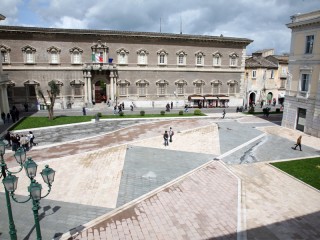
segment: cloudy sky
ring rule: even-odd
[[[154,32],[160,32],[160,18],[161,20],[161,31],[167,33],[180,33],[180,22],[182,22],[182,32],[186,34],[193,34],[206,35],[235,37],[248,38],[255,41],[248,46],[248,53],[267,48],[274,48],[277,54],[289,52],[290,46],[290,30],[284,25],[290,22],[290,17],[294,14],[320,10],[320,0],[96,0],[92,1],[86,0],[1,0],[0,13],[6,17],[6,21],[1,21],[0,25],[11,25],[44,27],[67,28],[97,29]]]

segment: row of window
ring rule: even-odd
[[[36,64],[36,49],[28,45],[22,48],[23,58],[25,64]],[[104,63],[110,61],[107,59],[108,53],[108,48],[104,48],[98,49],[92,49],[92,62],[97,62]],[[60,64],[60,57],[61,49],[54,46],[47,49],[47,53],[49,54],[49,64]],[[72,64],[82,64],[82,58],[83,50],[77,47],[73,47],[73,48],[69,50]],[[129,51],[123,48],[116,51],[118,57],[117,62],[120,65],[127,65],[128,61]],[[137,51],[137,65],[147,65],[149,52],[145,49],[141,49]],[[10,52],[12,50],[8,47],[0,44],[1,57],[3,63],[10,63]],[[157,59],[158,65],[167,65],[168,61],[168,57],[169,53],[162,49],[157,52],[158,61]],[[184,50],[179,50],[176,54],[177,65],[182,66],[186,65],[187,54]],[[202,51],[195,52],[195,66],[204,66],[205,62],[205,55]],[[220,67],[222,62],[223,55],[219,52],[212,53],[212,65],[216,67]],[[229,67],[237,67],[239,55],[233,52],[234,53],[229,54]]]

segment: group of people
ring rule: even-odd
[[[20,134],[14,134],[8,131],[5,135],[4,138],[8,143],[9,146],[12,147],[12,151],[16,151],[19,147],[23,147],[25,151],[27,151],[33,146],[37,145],[34,141],[34,135],[32,131],[28,131],[30,132],[28,134],[24,134],[18,135]]]
[[[171,100],[171,103],[167,103],[166,106],[166,111],[170,112],[170,109],[173,109],[173,103]]]
[[[19,110],[14,106],[13,106],[9,113],[5,114],[7,113],[2,112],[1,114],[1,118],[4,124],[12,122],[13,123],[14,123],[19,120],[20,116],[19,117],[20,113]]]
[[[165,132],[163,136],[164,140],[164,146],[169,146],[169,142],[172,142],[172,138],[174,134],[174,130],[173,132],[172,127],[170,127],[169,131],[165,130]]]
[[[124,102],[123,102],[121,103],[117,106],[116,104],[114,107],[114,115],[118,113],[119,115],[125,108]]]

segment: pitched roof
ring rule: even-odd
[[[279,66],[275,63],[260,55],[253,55],[253,56],[247,59],[245,63],[245,67],[248,68],[268,68],[277,69],[278,67]]]

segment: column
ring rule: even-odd
[[[115,98],[114,92],[115,94],[114,89],[114,81],[113,74],[110,74],[110,79],[111,87],[110,91],[111,89],[110,93],[111,97],[110,95],[112,101],[116,100],[115,99],[114,96]]]
[[[3,104],[3,111],[5,112],[9,112],[10,109],[9,108],[8,98],[7,91],[7,87],[5,84],[3,87],[2,95],[4,99]]]
[[[92,84],[91,77],[92,76],[88,77],[88,99],[90,106],[92,103]]]
[[[87,77],[84,76],[84,84],[85,82],[84,87],[84,96],[85,94],[84,99],[84,103],[87,104],[88,102],[88,84]]]

